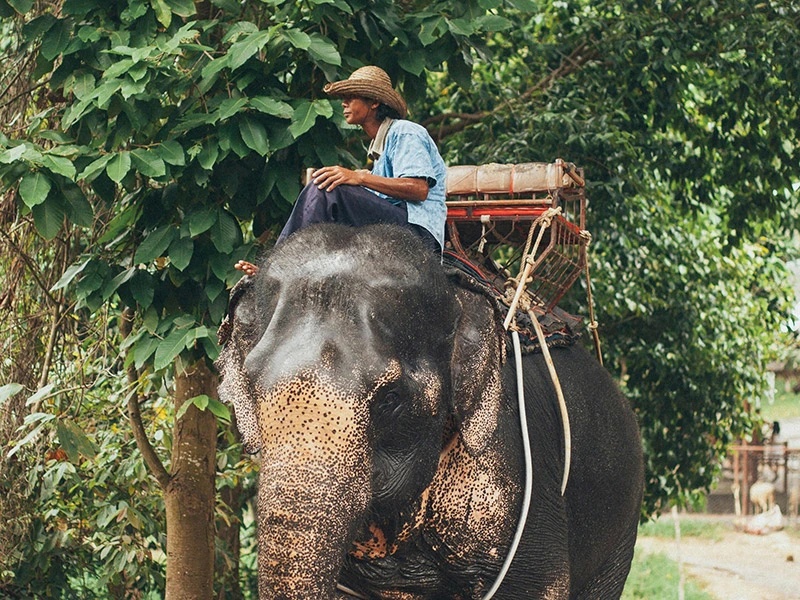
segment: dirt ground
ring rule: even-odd
[[[680,546],[680,555],[687,573],[701,583],[705,590],[719,600],[800,600],[800,524],[790,524],[787,529],[763,535],[754,535],[736,531],[733,527],[733,517],[715,517],[726,520],[731,526],[718,541],[693,537],[683,537]],[[662,552],[674,559],[678,560],[678,549],[674,540],[640,536],[636,547],[645,552]],[[681,515],[681,522],[691,518],[709,519],[708,515]]]

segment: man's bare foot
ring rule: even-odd
[[[255,276],[259,269],[257,266],[247,261],[241,260],[234,265],[235,269],[243,271],[247,275],[251,277]]]

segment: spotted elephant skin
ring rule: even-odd
[[[303,229],[281,244],[262,262],[258,275],[232,297],[225,347],[217,364],[223,376],[219,396],[233,405],[245,448],[260,452],[260,476],[257,509],[259,521],[259,591],[261,599],[330,599],[347,597],[336,588],[339,583],[369,599],[481,599],[489,591],[507,554],[519,517],[525,479],[514,368],[496,306],[479,290],[456,284],[414,235],[392,225],[351,228],[328,224]],[[632,558],[642,493],[642,454],[636,419],[610,377],[585,350],[577,346],[552,350],[572,420],[572,469],[565,495],[560,494],[563,459],[562,429],[555,392],[541,354],[524,357],[524,384],[534,471],[532,505],[515,561],[495,598],[608,599],[620,597]]]

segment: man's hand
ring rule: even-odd
[[[322,167],[312,173],[311,180],[320,190],[331,191],[340,185],[358,185],[400,200],[420,202],[426,200],[429,190],[428,184],[425,179],[412,177],[392,178],[377,176],[366,170],[352,170],[339,166]]]
[[[235,269],[243,271],[247,276],[253,277],[258,272],[259,268],[255,265],[249,262],[243,260],[239,260],[234,266]]]
[[[311,176],[313,182],[320,190],[331,191],[340,185],[363,185],[364,174],[369,172],[362,170],[355,171],[339,166],[330,166],[321,168],[313,172]]]

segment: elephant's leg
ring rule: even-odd
[[[615,549],[609,556],[596,576],[575,596],[576,600],[617,600],[621,597],[629,571],[634,551],[638,522],[629,530]]]

